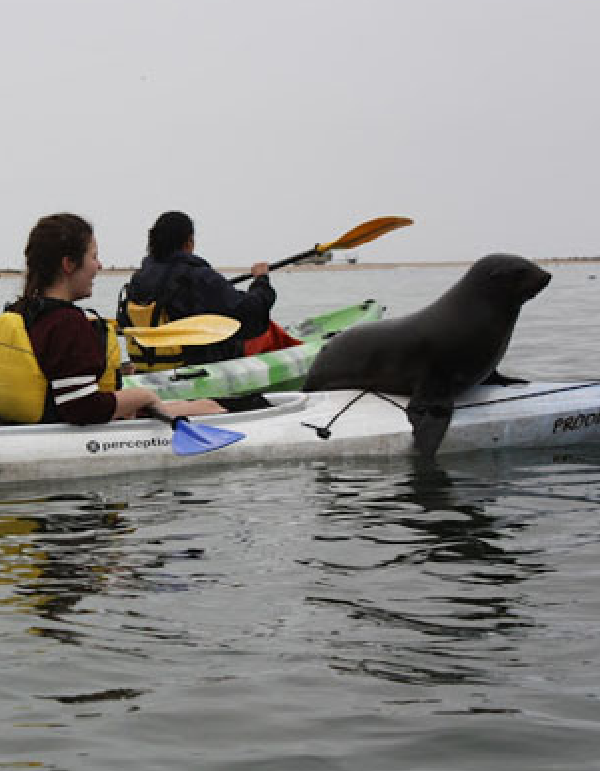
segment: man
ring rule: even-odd
[[[254,278],[247,291],[239,291],[221,274],[213,269],[208,262],[194,254],[194,225],[189,216],[182,212],[170,211],[161,215],[149,232],[146,257],[122,292],[117,313],[119,326],[153,326],[197,314],[217,314],[240,320],[240,330],[228,340],[204,346],[189,346],[166,349],[140,348],[129,336],[127,342],[129,354],[138,371],[164,369],[184,364],[198,364],[233,358],[267,348],[244,342],[258,339],[270,330],[270,311],[277,296],[269,281],[269,265],[265,262],[256,263],[250,268]],[[287,344],[296,344],[291,337]]]

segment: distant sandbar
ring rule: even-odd
[[[420,268],[435,268],[469,266],[473,261],[449,261],[389,262],[354,263],[340,262],[333,262],[318,264],[311,264],[292,265],[278,269],[283,272],[353,271],[378,270]],[[541,264],[558,264],[579,265],[600,263],[600,256],[589,258],[547,258],[532,260]],[[213,265],[215,269],[224,274],[241,274],[249,271],[249,266],[223,266]],[[101,271],[105,274],[129,276],[136,268],[106,267]],[[0,268],[0,277],[15,277],[23,275],[23,270]]]

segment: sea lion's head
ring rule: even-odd
[[[517,255],[507,254],[490,254],[480,259],[474,263],[465,276],[466,281],[475,283],[480,290],[490,297],[520,305],[533,298],[547,286],[551,279],[551,274],[533,262]]]

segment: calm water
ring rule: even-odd
[[[407,461],[269,466],[191,473],[0,490],[1,605],[0,768],[264,771],[386,771],[589,770],[600,769],[600,449],[581,448],[564,453],[515,453],[445,458],[429,471]],[[599,377],[597,319],[600,265],[553,267],[554,280],[545,292],[525,308],[502,371],[540,378]],[[450,268],[274,276],[283,322],[371,296],[384,301],[395,316],[431,301],[463,272]],[[106,277],[100,281],[94,307],[113,316],[116,280]],[[1,300],[13,295],[15,287],[4,281]]]

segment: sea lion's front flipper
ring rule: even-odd
[[[531,381],[525,379],[501,375],[495,369],[481,385],[500,385],[505,386],[515,384],[526,384]]]
[[[413,433],[415,445],[421,455],[427,458],[433,458],[446,432],[452,416],[454,404],[451,397],[440,397],[430,398],[418,395],[414,395],[409,401],[406,411],[408,417],[413,427]]]

